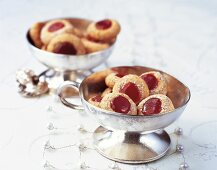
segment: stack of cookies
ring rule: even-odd
[[[93,22],[89,24],[86,30],[81,30],[75,27],[70,20],[64,19],[58,19],[54,20],[51,20],[47,22],[38,22],[33,25],[30,29],[29,33],[32,40],[35,46],[43,50],[50,52],[59,54],[74,55],[82,55],[91,53],[103,50],[107,48],[112,44],[113,44],[116,38],[120,31],[120,26],[118,22],[114,20],[110,19],[105,19],[97,22]]]
[[[107,75],[105,79],[105,84],[108,86],[102,93],[92,97],[88,101],[89,103],[102,109],[103,109],[124,114],[137,115],[146,115],[161,114],[173,111],[174,107],[172,102],[168,96],[166,96],[167,92],[167,83],[166,79],[163,74],[157,71],[150,71],[144,73],[140,75],[130,74],[126,74],[122,72],[113,72]]]

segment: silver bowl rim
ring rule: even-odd
[[[85,104],[94,108],[95,109],[100,111],[105,114],[109,114],[111,115],[125,117],[130,118],[134,117],[133,118],[137,117],[139,118],[143,117],[144,118],[148,118],[159,117],[167,115],[179,110],[186,106],[190,100],[191,96],[191,93],[189,87],[187,86],[178,79],[171,75],[163,71],[149,67],[145,67],[145,68],[152,69],[158,71],[159,71],[168,75],[175,79],[184,85],[188,90],[188,98],[183,105],[176,108],[172,111],[160,114],[144,115],[134,115],[124,114],[116,112],[109,111],[104,109],[102,109],[91,104],[84,98],[84,95],[81,89],[82,85],[82,84],[88,77],[92,75],[92,74],[86,77],[82,82],[79,87],[79,92],[80,96],[85,103]],[[128,67],[143,67],[145,66],[141,66],[137,65],[139,66],[122,66],[112,67],[109,69],[113,68]],[[103,70],[99,71],[94,73],[97,73],[103,71]]]
[[[117,37],[115,40],[112,44],[111,43],[107,49],[106,47],[106,49],[91,53],[82,55],[76,55],[60,54],[54,53],[43,50],[39,48],[34,45],[33,44],[30,40],[31,40],[30,33],[29,35],[30,28],[29,28],[26,33],[26,40],[28,44],[29,45],[33,48],[39,52],[46,54],[54,55],[58,57],[71,57],[69,56],[77,57],[86,56],[97,55],[102,53],[112,48],[113,48],[113,47],[115,44],[117,40]],[[66,17],[62,18],[53,18],[56,19],[76,19],[87,20],[89,19],[85,19],[83,18],[69,17]],[[43,21],[41,22],[46,22],[51,20],[53,19],[48,19],[50,20]],[[93,21],[91,20],[89,20],[89,21]]]

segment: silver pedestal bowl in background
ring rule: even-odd
[[[114,47],[115,42],[108,48],[104,50],[84,55],[71,55],[57,54],[42,50],[36,47],[32,41],[28,30],[26,37],[27,41],[29,47],[31,52],[37,60],[46,66],[53,71],[51,75],[46,77],[49,85],[49,88],[53,88],[56,89],[62,81],[69,80],[79,81],[83,80],[86,76],[92,72],[91,70],[106,61],[112,52]],[[86,19],[72,18],[63,18],[69,20],[73,25],[75,27],[81,30],[82,31],[84,31],[91,22],[91,21]]]
[[[176,120],[183,112],[190,98],[190,91],[188,87],[172,76],[161,71],[160,72],[166,77],[168,84],[168,91],[167,95],[172,101],[175,107],[174,111],[163,114],[157,114],[148,116],[138,115],[126,115],[101,109],[88,103],[88,99],[92,96],[98,93],[103,92],[106,87],[105,82],[105,77],[113,70],[118,72],[135,74],[139,75],[142,73],[153,70],[159,71],[155,69],[138,66],[134,66],[132,67],[116,67],[99,72],[94,73],[85,78],[80,85],[78,83],[67,81],[62,84],[58,90],[58,93],[63,104],[73,109],[83,109],[97,120],[101,126],[95,130],[93,137],[94,139],[94,145],[99,153],[108,158],[119,162],[136,164],[148,162],[156,160],[164,156],[169,149],[171,141],[169,136],[164,129]],[[67,101],[64,96],[63,91],[66,88],[71,88],[79,90],[80,97],[82,102],[82,106],[76,105]]]

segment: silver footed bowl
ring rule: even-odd
[[[71,82],[64,82],[59,90],[60,98],[64,104],[74,109],[80,109],[85,108],[86,112],[95,117],[100,124],[102,126],[108,129],[115,130],[134,131],[138,131],[147,132],[156,131],[160,129],[163,129],[172,123],[181,115],[190,99],[190,91],[188,87],[174,77],[162,71],[150,68],[138,66],[131,67],[116,67],[112,68],[102,71],[94,73],[85,78],[80,85],[80,87],[77,83]],[[165,77],[168,83],[168,91],[167,95],[172,101],[174,105],[175,109],[171,112],[166,113],[162,114],[157,114],[148,116],[138,115],[128,115],[104,110],[93,105],[88,102],[88,99],[95,94],[103,92],[107,87],[105,83],[105,77],[113,70],[119,72],[139,75],[145,72],[150,71],[158,71],[162,73]],[[82,106],[78,106],[68,102],[62,97],[61,93],[61,89],[67,86],[68,87],[78,88],[80,96],[82,102]]]
[[[176,120],[182,114],[190,99],[190,91],[188,87],[174,77],[162,71],[146,67],[138,66],[134,66],[130,67],[115,67],[102,71],[91,74],[82,81],[80,85],[78,83],[71,81],[65,81],[58,90],[58,94],[62,103],[67,106],[73,109],[85,109],[85,111],[96,119],[101,126],[97,128],[93,134],[93,144],[98,152],[109,159],[123,163],[137,164],[150,162],[158,159],[164,156],[168,151],[171,144],[171,140],[169,134],[164,129]],[[148,116],[140,115],[128,115],[105,110],[99,108],[89,103],[88,99],[94,95],[102,92],[106,89],[105,78],[112,70],[120,73],[141,75],[139,74],[149,71],[159,71],[164,75],[168,83],[168,91],[167,95],[173,102],[175,110],[162,114],[156,114]],[[78,90],[82,103],[80,106],[69,102],[67,99],[68,95],[63,92],[68,88],[72,88],[74,90]]]
[[[26,36],[27,42],[31,52],[37,60],[49,68],[53,69],[57,71],[66,71],[89,70],[101,64],[106,61],[112,52],[114,47],[115,42],[108,48],[104,50],[96,52],[83,55],[73,55],[57,54],[45,51],[40,49],[35,46],[34,47],[33,41],[32,41],[28,29]],[[82,31],[84,31],[87,27],[92,21],[86,19],[76,18],[63,18],[69,20],[74,26]]]

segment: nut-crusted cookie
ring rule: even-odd
[[[97,22],[94,22],[89,25],[87,29],[87,36],[91,39],[93,39],[97,41],[105,42],[110,43],[112,40],[113,42],[116,36],[117,36],[120,31],[120,27],[119,23],[115,20],[109,19],[105,19]]]
[[[101,51],[108,48],[109,46],[109,44],[105,43],[100,43],[88,40],[89,39],[84,38],[80,39],[82,40],[82,42],[84,45],[86,49],[87,53],[91,53],[99,51]]]
[[[96,95],[92,97],[88,100],[89,103],[95,106],[99,107],[99,105],[102,99],[101,95]]]
[[[47,51],[60,54],[75,55],[81,55],[86,53],[86,52],[85,48],[83,44],[79,38],[71,34],[66,33],[58,35],[51,40],[47,47]]]
[[[40,48],[44,45],[43,44],[40,37],[41,30],[44,25],[44,23],[40,22],[36,22],[38,23],[33,24],[31,28],[30,29],[29,33],[31,38],[33,42],[36,47]]]
[[[137,110],[136,105],[128,96],[122,93],[111,93],[106,95],[105,95],[101,101],[99,106],[103,109],[120,113],[125,114],[135,115],[137,114]]]
[[[162,94],[166,95],[167,91],[167,83],[165,77],[159,72],[155,71],[151,71],[149,72],[143,73],[143,74],[139,76],[145,81],[148,86],[150,93],[150,95],[157,94]]]
[[[138,114],[141,115],[148,115],[157,114],[161,114],[173,111],[174,109],[174,107],[172,101],[166,95],[160,94],[155,94],[157,95],[152,95],[148,97],[141,101],[137,107],[138,109]]]
[[[68,21],[63,19],[58,19],[56,20],[52,20],[46,23],[44,27],[42,28],[40,37],[42,42],[46,45],[56,36],[63,33],[73,33],[74,29],[73,25]]]
[[[108,94],[111,93],[112,93],[112,89],[110,88],[106,88],[103,92],[101,96],[103,97]]]
[[[144,80],[142,80],[139,76],[130,74],[119,79],[118,82],[116,82],[113,88],[113,92],[119,93],[123,93],[128,95],[134,102],[136,104],[138,104],[140,101],[148,96],[149,96],[149,90],[147,85]]]
[[[105,82],[105,83],[108,87],[113,88],[113,87],[115,84],[115,83],[119,81],[121,77],[122,79],[122,77],[126,75],[119,73],[114,73],[116,72],[112,73],[110,73],[107,77],[106,75]]]
[[[84,32],[83,32],[79,29],[75,27],[74,28],[71,32],[69,30],[69,33],[71,33],[80,38],[81,38],[85,37]]]

